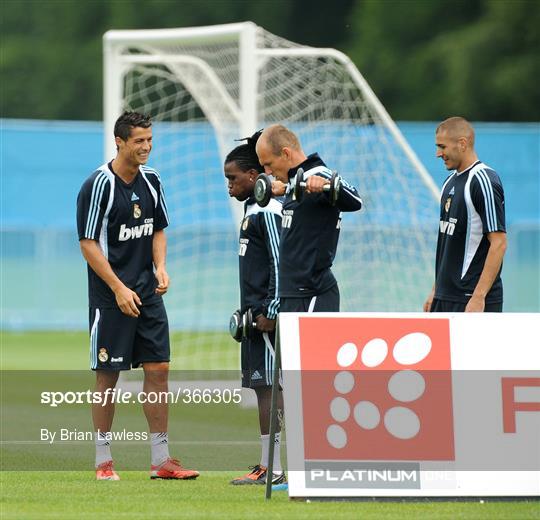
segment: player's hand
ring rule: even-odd
[[[264,316],[265,315],[259,314],[255,319],[257,329],[262,332],[270,332],[274,330],[275,328],[275,319],[269,319]]]
[[[323,188],[325,184],[330,184],[328,180],[322,177],[316,175],[312,175],[306,180],[306,184],[305,191],[308,193],[318,193],[323,192]]]
[[[115,291],[115,295],[116,301],[121,311],[125,314],[132,317],[137,317],[140,315],[140,311],[138,307],[142,306],[142,302],[136,292],[133,291],[124,285]]]
[[[465,312],[484,312],[485,306],[485,300],[482,296],[477,296],[473,295],[469,300],[465,308]]]
[[[277,196],[281,196],[285,194],[286,190],[286,184],[278,180],[274,180],[273,182],[272,180],[272,195]]]
[[[434,296],[434,291],[432,290],[424,303],[423,307],[423,311],[426,312],[430,312]]]
[[[168,274],[164,268],[157,268],[155,274],[158,284],[155,290],[156,294],[162,295],[166,293],[168,289],[170,281]]]

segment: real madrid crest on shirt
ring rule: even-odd
[[[445,206],[445,212],[447,212],[448,214],[451,205],[452,197],[455,193],[455,188],[453,185],[452,187],[448,195],[450,195],[449,196],[446,201]]]
[[[140,208],[139,204],[134,204],[133,209],[133,217],[137,219],[141,217],[142,213],[141,206]]]
[[[108,358],[108,354],[106,348],[100,348],[99,350],[98,357],[99,361],[100,361],[103,363],[107,362]]]
[[[242,226],[241,226],[243,231],[246,231],[248,227],[249,223],[249,217],[245,217],[242,222]]]

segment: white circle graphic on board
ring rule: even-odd
[[[327,439],[330,445],[336,449],[340,449],[346,446],[347,442],[347,435],[344,429],[338,425],[334,424],[329,426],[327,430]]]
[[[389,433],[395,437],[405,440],[410,439],[416,436],[420,429],[420,421],[417,415],[411,410],[405,407],[393,407],[386,412],[384,418],[384,424]]]
[[[426,384],[422,375],[416,371],[410,370],[402,370],[393,374],[388,383],[388,390],[391,396],[395,399],[402,402],[410,402],[419,399],[424,393]]]
[[[371,368],[375,367],[381,364],[385,359],[388,353],[388,345],[386,341],[380,338],[374,338],[367,343],[362,350],[361,359],[363,364]]]
[[[353,343],[344,343],[339,349],[337,355],[337,362],[339,366],[343,367],[347,367],[356,361],[358,355],[358,351],[357,346]]]
[[[432,343],[431,339],[427,334],[417,332],[408,334],[399,339],[396,343],[393,350],[393,358],[399,363],[403,365],[413,365],[423,360],[431,351]]]
[[[375,404],[369,401],[359,401],[354,408],[353,412],[354,418],[356,422],[361,428],[369,430],[376,428],[380,422],[380,414],[379,410]]]

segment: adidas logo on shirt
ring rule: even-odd
[[[139,198],[134,191],[131,198],[131,201],[135,201],[139,200]]]

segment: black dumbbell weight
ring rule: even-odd
[[[230,334],[237,342],[241,342],[243,334],[243,327],[242,320],[243,322],[242,316],[238,308],[231,316],[229,324],[229,330]]]
[[[242,317],[242,321],[243,337],[248,339],[252,338],[254,333],[257,329],[256,327],[256,323],[254,319],[252,309],[248,308],[245,312]]]
[[[341,179],[335,170],[334,170],[330,179],[330,183],[323,186],[323,191],[329,192],[329,196],[331,204],[336,205],[341,187]],[[302,199],[305,191],[306,183],[303,178],[304,171],[300,168],[297,172],[295,183],[294,192],[295,198],[299,203]]]
[[[259,174],[256,180],[254,188],[254,194],[256,202],[259,206],[263,207],[267,206],[269,202],[272,197],[272,185],[271,181],[268,176],[264,174]]]

